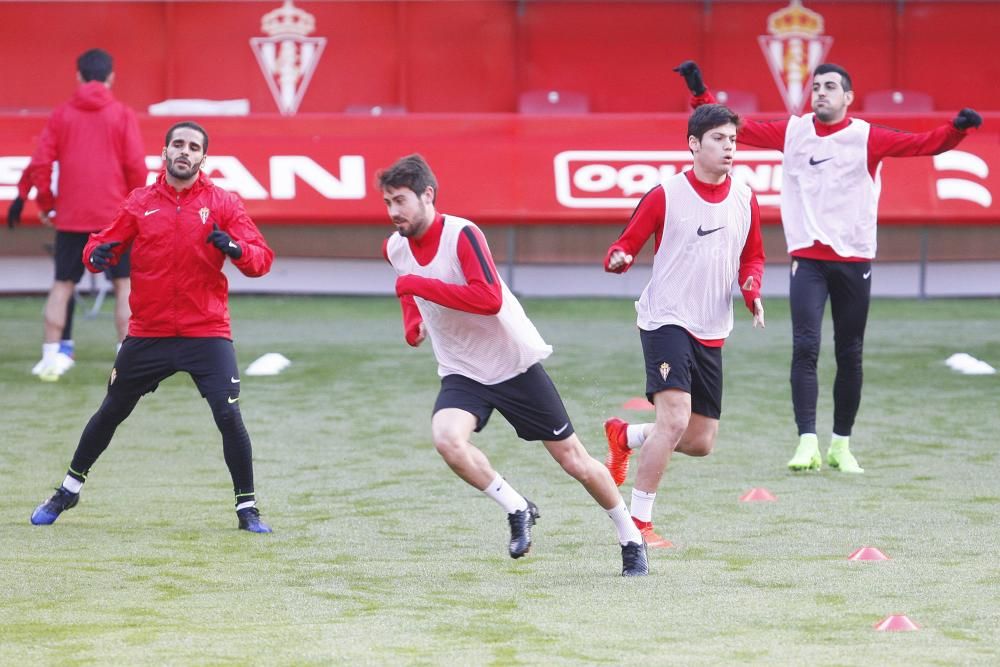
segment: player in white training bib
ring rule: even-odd
[[[436,450],[459,477],[494,500],[507,512],[511,535],[508,554],[516,559],[526,555],[532,544],[532,528],[540,514],[537,506],[519,493],[493,469],[485,454],[471,443],[472,434],[483,429],[495,409],[514,427],[520,439],[542,442],[554,459],[592,495],[614,522],[621,547],[623,577],[648,574],[646,548],[620,494],[604,466],[589,455],[575,433],[558,391],[540,363],[552,352],[498,274],[485,238],[477,226],[468,220],[438,213],[435,207],[439,184],[423,157],[410,154],[377,175],[388,213],[397,230],[385,242],[383,253],[397,273],[396,292],[401,301],[406,342],[415,347],[430,337],[442,385],[433,410],[432,435]]]
[[[615,417],[604,422],[609,448],[606,464],[618,486],[624,483],[632,450],[643,447],[632,493],[631,516],[651,547],[673,546],[653,530],[652,512],[655,495],[673,452],[706,457],[713,449],[721,413],[722,385],[722,347],[733,326],[732,289],[738,283],[747,307],[753,315],[753,327],[765,325],[760,290],[764,261],[757,202],[749,187],[730,178],[740,117],[725,106],[713,104],[698,108],[688,121],[688,143],[694,159],[693,169],[667,179],[642,198],[620,238],[607,250],[605,270],[616,273],[627,271],[649,237],[655,237],[652,277],[636,304],[638,326],[646,364],[646,393],[656,410],[656,423],[630,425]]]

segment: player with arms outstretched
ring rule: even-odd
[[[787,465],[792,471],[819,470],[822,462],[816,428],[816,411],[818,391],[817,368],[824,308],[828,298],[831,304],[837,370],[833,388],[834,408],[833,430],[826,460],[830,467],[846,473],[864,473],[848,445],[861,400],[863,343],[871,295],[872,261],[876,254],[877,206],[881,188],[880,171],[883,158],[935,155],[956,147],[972,128],[980,127],[983,118],[971,108],[962,109],[953,120],[927,132],[909,133],[869,123],[847,114],[855,98],[851,77],[845,69],[835,64],[822,64],[814,70],[811,98],[813,113],[767,122],[744,119],[739,140],[750,146],[783,151],[781,218],[791,260],[789,293],[793,335],[793,351],[790,374],[793,409],[799,435],[797,449]],[[692,107],[716,102],[695,62],[686,61],[674,69],[683,76],[692,95]]]

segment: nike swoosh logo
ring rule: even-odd
[[[233,248],[238,248],[239,246],[235,243],[231,241],[230,241],[228,245]]]
[[[149,210],[148,210],[144,212],[144,217],[147,217],[159,211],[161,209],[157,208],[159,209]]]
[[[816,160],[815,158],[811,157],[810,156],[809,163],[811,166],[815,166],[825,162],[833,159],[833,157],[827,158],[820,160]]]
[[[867,280],[870,276],[871,274],[871,270],[869,270],[869,271],[863,274],[863,279]]]
[[[558,436],[559,435],[567,429],[569,425],[568,422],[565,424],[560,428],[556,430],[554,428],[553,433],[553,434]]]
[[[239,383],[240,381],[240,379],[239,378],[231,377],[231,383]]]
[[[720,230],[724,228],[724,226],[711,229],[705,231],[700,225],[697,231],[698,236],[705,236]]]
[[[234,397],[228,397],[227,400],[230,405],[239,401],[239,397]]]

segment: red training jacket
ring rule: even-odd
[[[84,265],[92,272],[98,271],[90,262],[91,253],[99,244],[118,241],[122,244],[113,248],[113,265],[131,244],[132,249],[129,335],[140,337],[231,337],[228,303],[228,282],[222,270],[226,255],[206,240],[216,224],[242,248],[242,256],[232,263],[245,275],[258,278],[270,270],[274,254],[247,213],[239,197],[216,186],[202,171],[192,187],[179,192],[167,184],[162,171],[155,184],[133,191],[121,206],[109,227],[91,236],[83,252]]]
[[[40,211],[47,212],[55,209],[54,225],[57,230],[71,232],[91,232],[102,229],[109,224],[119,204],[134,189],[145,185],[148,172],[138,122],[133,111],[113,97],[105,83],[92,81],[80,85],[71,99],[54,110],[40,136],[38,146],[26,171],[30,173],[31,184],[37,188],[36,200]],[[58,196],[53,195],[51,184],[53,164],[59,162]]]

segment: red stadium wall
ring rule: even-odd
[[[425,153],[441,179],[443,207],[484,222],[616,222],[622,220],[653,176],[683,167],[687,91],[671,67],[689,57],[699,60],[713,89],[746,89],[758,94],[762,117],[785,115],[782,99],[757,42],[771,13],[787,6],[787,0],[772,2],[623,2],[515,0],[296,2],[315,17],[315,35],[328,40],[296,117],[281,116],[248,41],[262,35],[261,16],[280,6],[280,0],[259,2],[0,2],[2,82],[0,89],[0,201],[9,200],[50,108],[66,100],[75,86],[74,58],[87,48],[100,45],[116,56],[116,95],[140,111],[167,98],[249,99],[252,114],[245,118],[200,118],[212,133],[213,177],[243,195],[253,216],[264,223],[385,223],[380,197],[371,186],[375,170],[412,151]],[[825,19],[824,33],[834,39],[828,58],[852,70],[858,95],[880,88],[918,89],[934,95],[936,112],[902,115],[855,114],[902,129],[919,130],[944,122],[965,105],[983,111],[987,121],[950,162],[921,158],[885,162],[882,222],[1000,224],[1000,170],[1000,63],[991,53],[1000,30],[1000,2],[888,1],[806,3]],[[518,93],[533,89],[577,90],[588,96],[591,113],[568,116],[515,114]],[[778,160],[742,149],[740,170],[761,197],[765,220],[777,221]],[[152,170],[170,119],[142,115],[141,120]],[[378,117],[344,112],[350,105],[402,105],[411,113]]]
[[[671,68],[686,58],[697,58],[714,88],[756,91],[762,111],[781,112],[783,104],[756,40],[766,31],[767,16],[789,3],[713,1],[618,2],[529,0],[397,1],[364,0],[324,2],[301,0],[296,4],[315,16],[315,35],[327,38],[327,44],[299,113],[340,112],[353,104],[398,104],[413,112],[514,112],[519,91],[534,89],[569,89],[587,94],[593,112],[685,112],[685,91]],[[0,88],[0,112],[49,109],[65,99],[74,82],[73,60],[83,50],[100,44],[116,57],[119,97],[139,109],[168,98],[249,99],[253,113],[275,112],[275,105],[248,43],[251,37],[262,35],[261,17],[281,4],[275,0],[260,2],[2,2],[0,8],[3,84]],[[1000,110],[1000,61],[993,52],[1000,29],[1000,3],[985,1],[882,0],[805,3],[824,18],[824,33],[834,39],[828,59],[852,70],[859,95],[877,89],[915,89],[933,94],[937,109],[953,111],[964,106]]]
[[[689,166],[685,116],[678,114],[582,114],[574,116],[523,116],[515,114],[415,114],[380,117],[314,114],[288,118],[276,116],[210,119],[205,123],[212,137],[208,171],[218,185],[240,193],[256,221],[268,223],[347,224],[387,224],[381,193],[373,188],[375,173],[403,154],[418,151],[428,159],[440,180],[439,201],[441,209],[486,223],[622,223],[641,196],[664,177]],[[879,220],[894,224],[1000,224],[1000,170],[989,166],[1000,164],[1000,113],[988,113],[983,128],[945,156],[885,160]],[[13,199],[17,181],[46,118],[42,115],[6,119],[0,129],[0,200]],[[741,147],[733,175],[746,181],[758,196],[764,221],[777,223],[780,182],[780,153]],[[141,119],[151,177],[160,169],[158,148],[172,119],[148,117]],[[909,117],[896,115],[890,122],[904,129],[923,130],[950,119],[950,113]]]

